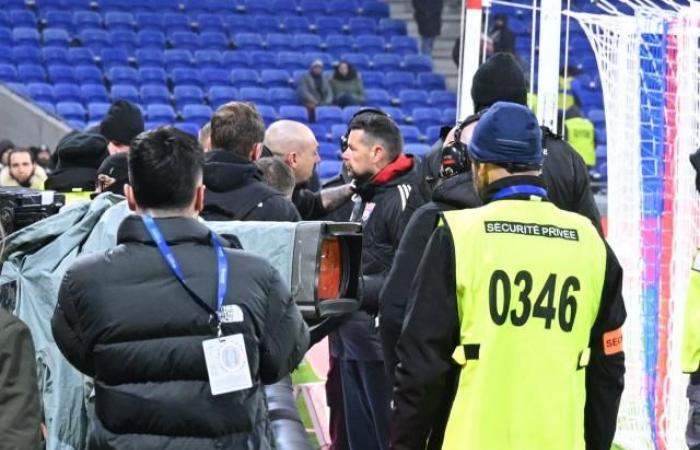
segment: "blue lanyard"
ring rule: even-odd
[[[500,190],[492,196],[492,200],[500,200],[509,197],[520,195],[532,195],[540,197],[547,199],[547,192],[544,188],[532,185],[516,185],[507,187]]]
[[[154,220],[150,215],[143,215],[142,219],[149,233],[155,242],[166,263],[180,283],[198,304],[210,314],[219,326],[220,324],[220,319],[217,313],[221,312],[223,303],[227,292],[228,270],[228,261],[226,257],[221,243],[215,233],[211,232],[211,240],[217,256],[218,289],[217,296],[217,310],[215,311],[197,294],[193,291],[186,281],[180,265],[171,249],[166,242],[162,234]]]

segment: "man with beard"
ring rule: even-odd
[[[0,173],[0,185],[7,187],[21,187],[39,189],[44,189],[44,183],[47,177],[44,169],[37,165],[32,151],[28,149],[14,149],[9,151],[8,162],[8,166],[2,169]]]

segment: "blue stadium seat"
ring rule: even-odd
[[[55,64],[68,64],[68,51],[66,48],[58,47],[45,47],[41,49],[42,56],[42,60],[46,65]]]
[[[442,126],[429,126],[426,131],[426,139],[427,143],[431,144],[431,145],[439,139],[440,139]]]
[[[407,34],[407,26],[405,21],[397,19],[392,19],[384,18],[379,20],[379,30],[380,34],[390,37],[391,36],[403,36]]]
[[[274,106],[278,107],[283,105],[296,103],[298,99],[296,92],[290,88],[272,88],[268,90],[270,103]]]
[[[81,94],[84,101],[89,103],[92,102],[109,102],[109,94],[103,84],[83,84],[80,89],[81,89]]]
[[[178,49],[172,49],[168,50],[165,50],[164,54],[165,62],[166,69],[171,70],[178,68],[188,68],[193,67],[192,54],[188,50]]]
[[[238,98],[238,92],[235,88],[220,86],[214,86],[209,89],[208,94],[209,102],[212,108],[216,109],[222,105]]]
[[[21,64],[17,66],[17,71],[19,79],[24,83],[42,83],[46,81],[47,77],[46,71],[44,70],[43,66],[36,64]]]
[[[65,29],[59,28],[47,28],[43,30],[43,42],[44,46],[68,47],[70,43],[70,37],[68,33]]]
[[[450,91],[444,90],[433,90],[430,95],[430,102],[431,106],[438,108],[455,108],[457,103],[457,97],[455,93]]]
[[[267,48],[273,51],[281,51],[290,50],[294,48],[294,41],[289,35],[281,33],[270,33],[266,35],[265,41]]]
[[[0,27],[8,28],[12,28],[12,26],[9,15],[6,11],[0,11]]]
[[[374,35],[360,35],[355,37],[355,43],[357,50],[366,53],[383,53],[386,48],[386,42],[383,37]]]
[[[366,34],[375,34],[377,31],[377,23],[375,19],[369,18],[356,17],[349,19],[348,24],[350,30],[353,35]]]
[[[400,125],[399,128],[403,137],[405,143],[407,144],[420,143],[420,139],[421,135],[420,131],[417,127],[413,126],[405,125]]]
[[[198,50],[194,52],[195,66],[202,69],[205,68],[221,68],[222,64],[222,59],[221,52],[214,50]]]
[[[40,107],[45,111],[49,113],[54,114],[56,113],[54,104],[53,103],[43,102],[36,102],[39,107]]]
[[[255,26],[259,33],[264,31],[268,32],[275,32],[281,30],[281,25],[280,21],[277,16],[271,15],[259,15],[251,18]]]
[[[166,38],[163,32],[157,30],[149,29],[139,31],[136,35],[137,43],[139,49],[146,49],[150,48],[159,49],[163,49],[166,44]]]
[[[178,109],[182,110],[185,105],[196,104],[200,105],[204,103],[204,94],[201,88],[197,86],[176,86],[173,91],[175,102]]]
[[[407,144],[404,149],[405,153],[413,155],[422,157],[426,155],[431,149],[430,145],[422,144],[417,144],[413,143],[411,144]]]
[[[169,34],[168,40],[173,47],[177,49],[181,49],[193,51],[197,50],[200,46],[200,37],[196,34],[190,31],[177,31]]]
[[[416,85],[415,78],[414,74],[409,72],[399,71],[390,71],[385,76],[385,83],[388,88],[394,93],[398,93],[401,89],[412,89]],[[423,88],[423,85],[418,84],[419,87]]]
[[[106,28],[112,31],[119,30],[133,31],[135,23],[133,16],[129,13],[125,12],[107,12],[104,17],[104,21]]]
[[[235,33],[233,37],[233,41],[235,45],[238,49],[247,50],[264,50],[264,43],[260,34],[254,33]]]
[[[370,61],[367,55],[360,53],[345,53],[341,55],[341,60],[345,60],[353,64],[358,71],[363,71],[369,69],[370,65]]]
[[[267,89],[263,88],[253,87],[244,87],[239,90],[239,96],[240,100],[244,101],[251,102],[258,104],[269,104],[269,97]]]
[[[104,70],[108,70],[114,67],[119,66],[123,67],[129,65],[129,54],[125,48],[106,48],[101,50],[100,54],[101,64]]]
[[[108,77],[112,84],[123,84],[135,86],[139,86],[140,82],[139,74],[136,69],[129,67],[122,66],[120,67],[114,67],[110,69],[108,73]]]
[[[383,71],[397,71],[402,70],[401,65],[402,61],[400,56],[392,54],[375,54],[373,58],[373,66],[374,70]]]
[[[108,33],[104,30],[92,29],[88,29],[81,32],[80,31],[79,38],[83,45],[92,49],[99,49],[104,48],[110,46],[109,37]]]
[[[183,122],[174,123],[174,127],[186,133],[195,138],[197,138],[199,134],[200,127],[197,123]]]
[[[220,2],[218,5],[217,2],[202,0],[183,0],[182,5],[188,14],[201,13],[214,12],[218,9],[215,9],[220,6],[222,11],[228,6],[230,8],[230,2]]]
[[[276,52],[264,51],[253,51],[248,53],[250,67],[270,68],[274,68],[278,66],[278,55]]]
[[[347,124],[337,124],[331,126],[331,138],[330,142],[339,144],[342,137],[346,134],[347,130]],[[348,108],[347,106],[344,110],[344,116],[349,115],[345,112]],[[359,107],[353,107],[355,108],[360,109]]]
[[[75,102],[82,103],[84,99],[83,98],[81,89],[79,85],[70,83],[58,83],[54,85],[54,94],[57,101]]]
[[[101,16],[97,13],[92,11],[75,11],[73,17],[73,22],[76,30],[99,29],[102,27],[102,20]]]
[[[200,32],[208,31],[217,32],[225,32],[227,28],[223,18],[217,14],[199,14],[196,21]]]
[[[124,48],[129,50],[133,49],[137,47],[137,39],[136,34],[132,31],[120,30],[115,31],[110,31],[109,36],[110,46],[115,47]]]
[[[427,90],[445,90],[446,85],[444,75],[429,72],[427,73],[419,73],[417,77],[417,82],[420,87]]]
[[[66,121],[68,124],[73,130],[82,131],[84,130],[86,126],[86,122],[82,120],[75,119],[71,119]]]
[[[161,68],[166,65],[165,60],[164,51],[157,49],[144,49],[135,51],[135,56],[137,61],[140,68],[150,68],[154,67],[157,68]]]
[[[251,32],[256,32],[255,24],[251,21],[249,17],[242,15],[233,14],[225,16],[224,20],[229,32],[230,37],[235,33],[244,32],[250,33]]]
[[[201,81],[204,88],[208,90],[210,88],[214,86],[229,86],[229,73],[226,69],[206,68],[199,71]]]
[[[252,69],[232,69],[230,76],[230,81],[232,86],[237,88],[250,87],[257,87],[259,84],[258,79],[258,75],[256,71]]]
[[[331,126],[334,124],[342,122],[343,116],[342,109],[336,106],[320,106],[316,108],[316,123]]]
[[[404,68],[409,71],[416,72],[431,72],[433,67],[432,66],[432,61],[430,57],[425,55],[406,55],[404,58]]]
[[[12,47],[5,45],[0,44],[0,63],[13,64],[15,63],[11,57],[12,50]]]
[[[3,46],[8,47],[11,45],[12,37],[12,30],[8,28],[0,28],[0,42],[4,43]]]
[[[170,77],[172,81],[175,85],[189,85],[198,86],[202,83],[199,77],[199,73],[196,69],[188,68],[177,68],[170,71]]]
[[[382,89],[365,89],[366,99],[365,104],[372,107],[383,107],[391,105],[391,98],[389,94],[386,90]]]
[[[272,9],[273,13],[279,14],[282,16],[294,15],[298,13],[300,9],[297,5],[295,1],[283,0],[272,0]]]
[[[335,54],[350,53],[354,51],[354,41],[352,37],[344,35],[331,35],[326,37],[325,43],[327,51]]]
[[[191,31],[190,21],[187,16],[177,13],[165,13],[164,16],[163,23],[164,29],[171,33],[182,31],[187,32]]]
[[[376,71],[365,71],[360,74],[365,88],[378,88],[385,89],[385,76],[382,72]]]
[[[15,46],[22,45],[37,47],[39,47],[40,43],[40,35],[38,31],[34,28],[29,28],[23,27],[21,28],[14,28],[12,31],[12,41]]]
[[[320,50],[322,45],[322,40],[318,35],[308,34],[296,34],[294,37],[294,46],[297,51],[307,52],[316,51]]]
[[[0,64],[0,81],[9,82],[17,82],[17,70],[13,64]]]
[[[218,31],[205,31],[200,34],[199,39],[201,48],[203,48],[222,51],[228,49],[230,45],[227,35],[222,32]]]
[[[81,84],[102,84],[102,71],[94,66],[76,66],[74,72],[76,81]]]
[[[111,97],[114,102],[114,100],[123,99],[129,101],[136,104],[140,103],[139,94],[137,88],[131,85],[113,85],[111,88]]]
[[[319,178],[323,181],[329,180],[337,175],[341,172],[343,162],[336,160],[322,160],[318,165],[318,172]]]
[[[101,121],[106,115],[110,107],[110,104],[105,102],[88,102],[88,121]]]
[[[44,0],[42,3],[47,6],[51,5],[53,1],[53,5],[59,7],[69,6],[71,9],[78,10],[87,10],[91,8],[92,4],[92,0]]]
[[[329,68],[334,64],[334,60],[332,56],[324,52],[317,51],[315,52],[305,52],[304,56],[305,69],[307,72],[309,67],[313,60],[319,59],[323,62],[325,67]]]
[[[318,17],[315,22],[313,26],[318,34],[322,36],[336,35],[342,33],[347,27],[344,20],[336,17]]]
[[[429,99],[428,95],[425,91],[413,89],[407,89],[399,92],[399,99],[401,106],[404,110],[412,110],[417,107],[424,107],[429,105]]]
[[[159,31],[164,30],[164,17],[162,13],[142,12],[136,13],[136,20],[137,28],[142,31],[148,30]]]
[[[321,0],[301,0],[299,5],[301,11],[304,16],[309,17],[326,16],[326,6],[325,1]]]
[[[49,79],[54,83],[77,83],[77,80],[75,76],[75,71],[73,66],[65,65],[54,65],[48,67],[48,71]]]
[[[414,37],[406,36],[392,36],[390,40],[390,48],[392,53],[403,55],[412,54],[418,54],[418,46],[417,42]]]
[[[304,123],[308,123],[308,117],[306,108],[302,106],[294,105],[284,105],[279,107],[279,117],[282,119],[292,120]]]
[[[320,156],[322,160],[338,160],[338,157],[340,150],[338,145],[333,143],[327,142],[320,142],[318,150]],[[325,140],[325,135],[321,136],[315,133],[318,141]]]
[[[356,113],[366,107],[361,106],[358,106],[354,105],[352,106],[348,106],[343,108],[343,118],[342,122],[346,124],[350,122],[352,118]]]
[[[106,12],[114,11],[118,11],[122,10],[131,6],[131,2],[127,0],[100,0],[99,5],[101,11]]]
[[[28,94],[33,100],[54,103],[55,99],[54,91],[52,86],[48,84],[40,82],[41,83],[29,83],[27,87]]]
[[[37,18],[33,12],[25,9],[16,9],[9,11],[10,20],[14,28],[24,27],[35,28],[37,27]],[[3,7],[7,7],[6,2],[2,2],[5,3]]]
[[[314,123],[316,124],[310,124],[308,125],[321,145],[326,139],[327,141],[329,131],[327,126],[322,124]],[[321,153],[321,149],[319,147],[319,153]]]
[[[56,105],[56,112],[61,116],[67,120],[85,120],[86,116],[86,112],[82,104],[77,102],[66,101],[64,102],[58,102]]]
[[[457,113],[456,108],[446,108],[443,112],[442,116],[443,122],[443,124],[451,125],[455,125],[457,121]]]
[[[285,87],[289,86],[291,78],[290,74],[287,70],[277,69],[263,69],[260,73],[260,78],[261,84],[269,88],[276,87]]]
[[[348,18],[356,16],[358,13],[359,7],[355,1],[351,0],[334,0],[327,3],[326,10],[329,15],[336,17],[343,17]]]
[[[304,69],[308,68],[308,64],[305,63],[304,54],[300,52],[278,52],[278,66],[284,68],[288,70],[295,70]]]
[[[309,33],[311,29],[311,24],[308,18],[302,17],[289,16],[284,18],[282,22],[282,27],[286,32],[291,33]],[[293,2],[286,2],[291,4]]]
[[[249,52],[237,50],[238,51],[226,51],[222,53],[222,63],[223,67],[229,69],[240,68],[244,68],[248,67],[250,63]]]
[[[598,128],[601,126],[605,127],[605,111],[601,109],[592,109],[588,111],[587,118],[594,123],[595,127]]]
[[[20,82],[15,82],[17,83],[6,83],[5,86],[14,92],[24,97],[28,97],[28,94],[27,89],[25,84]]]
[[[82,65],[95,65],[95,59],[93,51],[89,49],[85,48],[68,48],[68,63],[73,66]]]
[[[164,84],[147,84],[140,87],[139,92],[141,100],[144,104],[169,104],[171,100],[170,92]]]
[[[370,1],[365,1],[361,4],[360,9],[362,15],[370,17],[381,18],[386,18],[390,16],[390,9],[387,3],[374,0],[368,0]]]
[[[200,127],[210,120],[213,114],[213,110],[209,106],[199,104],[199,105],[185,105],[182,111],[182,116],[185,121],[195,123],[197,123]]]
[[[383,111],[387,114],[399,125],[405,122],[406,116],[400,108],[396,107],[383,107]]]
[[[420,107],[413,109],[412,116],[414,122],[418,127],[425,131],[429,126],[443,125],[443,121],[441,116],[442,112],[439,108],[424,107]]]
[[[176,113],[170,105],[164,104],[151,104],[146,107],[146,118],[151,122],[157,122],[170,123],[175,121],[176,117]]]
[[[24,64],[28,63],[33,64],[41,64],[41,51],[38,47],[22,45],[18,46],[12,47],[11,52],[11,60],[16,64]]]

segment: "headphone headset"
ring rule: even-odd
[[[442,148],[442,153],[440,175],[441,178],[448,178],[466,171],[470,169],[471,162],[469,157],[467,144],[461,142],[461,134],[466,127],[479,120],[486,110],[482,110],[458,123],[455,129],[453,143]]]
[[[361,115],[368,114],[372,114],[379,115],[385,117],[391,117],[381,109],[369,107],[367,108],[363,108],[357,111],[350,119],[348,123],[348,128],[345,133],[340,139],[340,146],[341,152],[345,152],[348,146],[348,139],[350,131],[349,126],[353,121],[356,118]]]

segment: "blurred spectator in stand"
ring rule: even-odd
[[[444,1],[442,0],[412,0],[414,11],[414,17],[418,27],[418,31],[421,37],[421,53],[431,57],[432,54],[435,38],[440,36],[442,23],[441,19]]]
[[[210,121],[203,125],[199,132],[198,138],[200,145],[205,153],[210,151],[212,147],[211,140],[211,123]]]
[[[139,134],[144,131],[144,123],[143,116],[139,107],[125,100],[118,100],[112,104],[100,125],[100,133],[108,142],[108,150],[110,155],[121,152],[128,152],[130,142]]]
[[[361,104],[365,103],[366,97],[362,79],[354,66],[347,61],[341,60],[335,70],[330,82],[333,94],[333,103],[338,106],[342,107]]]
[[[254,162],[262,173],[263,179],[270,186],[280,192],[286,197],[291,200],[295,185],[295,180],[294,173],[290,167],[278,158],[272,157],[264,157]]]
[[[494,14],[494,23],[489,33],[489,39],[491,42],[493,47],[492,49],[493,53],[509,53],[515,55],[515,36],[508,26],[508,17],[504,14]]]
[[[329,81],[323,72],[324,66],[322,60],[317,59],[312,62],[308,73],[301,76],[297,83],[297,93],[302,104],[308,109],[310,122],[315,122],[315,110],[317,106],[328,105],[332,104],[333,98],[333,92]]]
[[[2,139],[4,140],[0,140],[0,161],[2,166],[6,166],[8,162],[7,160],[9,151],[15,148],[15,144],[11,140],[7,139]]]
[[[45,171],[41,167],[36,164],[34,154],[31,150],[18,148],[19,149],[13,149],[8,152],[8,165],[4,167],[0,173],[0,185],[4,187],[21,187],[37,189],[44,189],[44,184],[47,178]]]
[[[44,169],[47,173],[47,174],[51,172],[50,167],[51,158],[51,154],[48,148],[44,144],[40,147],[33,147],[31,148],[34,152],[36,163]]]
[[[567,109],[565,114],[560,113],[559,122],[560,126],[565,130],[564,136],[566,140],[577,153],[581,156],[589,170],[594,169],[596,165],[596,156],[595,127],[592,121],[584,117],[577,106],[574,105]]]

